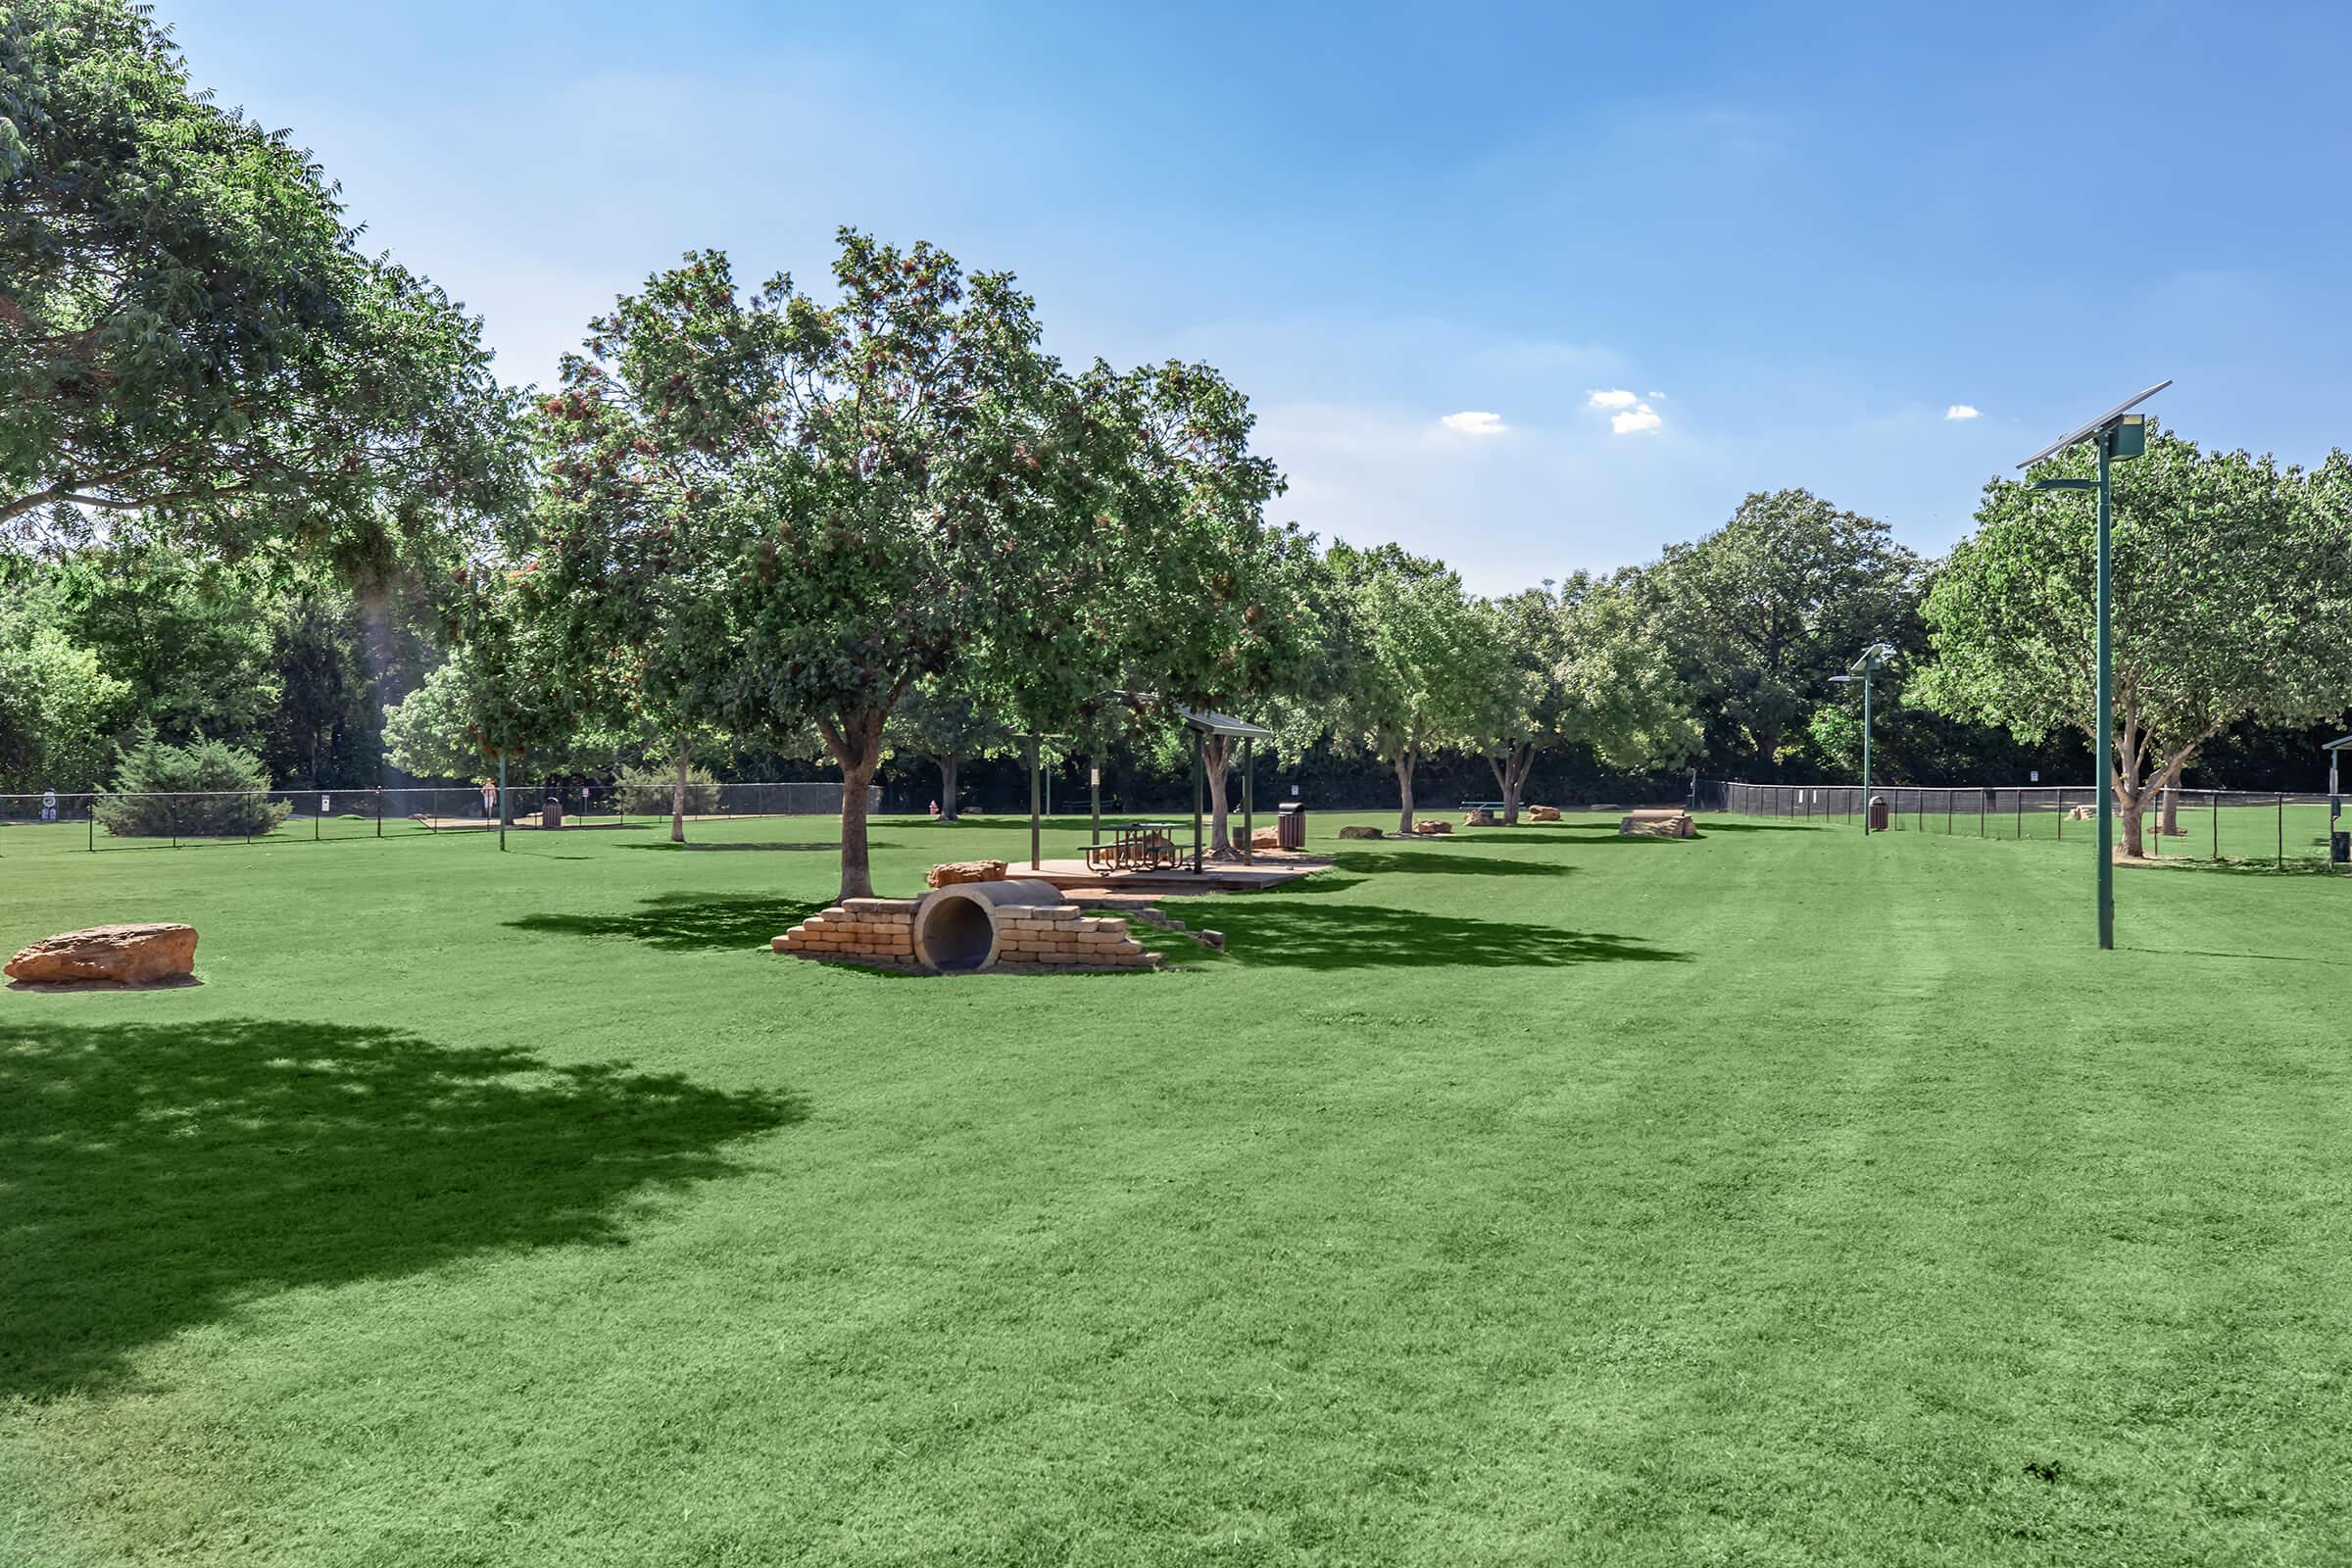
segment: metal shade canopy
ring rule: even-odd
[[[1195,710],[1177,707],[1174,711],[1187,727],[1203,736],[1211,735],[1242,739],[1275,739],[1274,732],[1267,728],[1236,717],[1211,711]]]
[[[2092,435],[2149,398],[2173,384],[2172,378],[2166,378],[2046,446],[2016,466],[2022,470]]]
[[[2323,745],[2322,750],[2330,753],[2336,753],[2352,749],[2352,735],[2348,735]]]

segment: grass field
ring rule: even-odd
[[[202,988],[122,995],[0,994],[0,1563],[303,1565],[927,1563],[2312,1564],[2343,1562],[2352,1537],[2351,883],[2332,878],[2143,869],[2118,875],[2122,952],[2092,952],[2087,858],[2060,846],[1711,817],[1694,843],[1623,841],[1592,819],[1344,849],[1337,869],[1285,892],[1185,905],[1232,945],[1158,975],[909,979],[800,963],[763,946],[834,886],[807,821],[731,822],[685,852],[645,831],[311,843],[79,854],[78,829],[0,829],[0,948],[106,918],[194,920]],[[1004,821],[877,828],[883,891],[907,891],[930,860],[1013,852],[1026,833]]]

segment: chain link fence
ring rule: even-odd
[[[2328,862],[2332,822],[2328,798],[2323,794],[2176,789],[2151,796],[2142,815],[2144,853],[2150,858],[2318,868]],[[2090,842],[2096,831],[2097,789],[2093,786],[1989,787],[1888,786],[1870,792],[1887,804],[1887,830],[2020,841]],[[1860,825],[1867,808],[1859,786],[1756,784],[1702,779],[1695,789],[1700,811]],[[2116,842],[2124,841],[2119,817]]]
[[[207,844],[396,838],[496,832],[502,804],[495,789],[450,787],[143,793],[89,792],[0,795],[0,831],[93,851]],[[511,830],[650,827],[667,823],[669,811],[635,808],[614,785],[510,786],[503,803]],[[751,782],[696,786],[689,799],[688,821],[705,822],[779,816],[839,816],[845,799],[842,784]],[[882,789],[867,787],[867,812],[879,812]]]

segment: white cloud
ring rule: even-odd
[[[1482,436],[1501,433],[1508,428],[1497,414],[1481,411],[1462,411],[1443,416],[1440,422],[1448,429],[1460,434]]]
[[[1627,388],[1591,389],[1586,405],[1589,409],[1611,412],[1610,425],[1613,432],[1620,435],[1658,430],[1663,421],[1648,402]],[[1648,398],[1663,401],[1663,393],[1651,392]]]
[[[1976,407],[1965,404],[1955,404],[1948,407],[1944,416],[1945,420],[1968,420],[1980,417],[1980,412]]]

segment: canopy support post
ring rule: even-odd
[[[1245,736],[1243,752],[1243,776],[1242,785],[1244,827],[1242,860],[1246,866],[1253,864],[1253,806],[1252,783],[1253,760],[1253,738]]]
[[[1194,779],[1194,874],[1201,874],[1203,858],[1203,798],[1205,783],[1205,735],[1196,732]]]
[[[1030,868],[1035,871],[1041,868],[1041,818],[1039,744],[1035,735],[1025,740],[1026,760],[1029,773],[1030,797]]]

